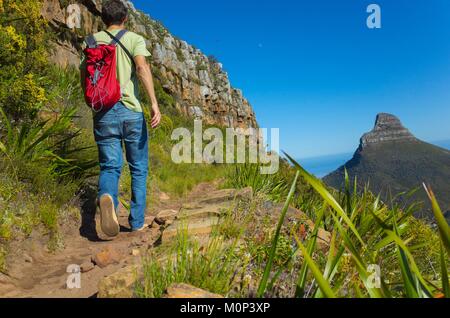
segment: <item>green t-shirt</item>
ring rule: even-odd
[[[122,91],[122,98],[121,100],[127,108],[136,112],[142,112],[142,108],[139,101],[138,80],[136,74],[132,74],[132,63],[129,57],[119,44],[117,47],[117,77],[120,83]],[[147,57],[152,55],[147,49],[145,41],[143,37],[135,33],[129,31],[121,38],[121,42],[129,51],[134,57],[139,56],[143,56]],[[112,40],[109,35],[102,31],[93,35],[95,38],[99,44],[110,44]],[[120,30],[116,30],[109,32],[116,37]],[[84,53],[81,62],[81,68],[85,68],[84,57]]]

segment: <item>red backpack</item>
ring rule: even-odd
[[[119,40],[127,33],[127,30],[121,30],[115,37],[107,31],[104,31],[113,39],[109,45],[99,45],[93,35],[86,38],[86,42],[87,46],[84,52],[86,60],[85,85],[85,99],[87,104],[94,112],[106,111],[110,109],[121,100],[122,94],[121,86],[117,77],[117,67],[116,51],[117,45],[120,45],[131,59],[133,66],[135,61],[130,53]]]

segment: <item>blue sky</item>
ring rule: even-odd
[[[450,0],[309,0],[229,0],[225,1],[199,0],[133,0],[134,5],[163,23],[172,33],[199,48],[206,54],[216,56],[224,65],[234,87],[241,88],[255,109],[260,127],[280,129],[281,148],[296,157],[308,157],[349,152],[356,149],[361,135],[372,128],[377,112],[389,112],[399,116],[405,125],[418,137],[427,141],[450,139]],[[382,29],[369,30],[366,25],[366,7],[372,3],[380,4],[382,11]]]

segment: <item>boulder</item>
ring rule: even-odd
[[[169,210],[164,210],[159,212],[156,217],[155,220],[158,224],[164,224],[168,221],[172,220],[173,221],[177,216],[179,212],[179,211],[171,209],[167,209]]]
[[[131,255],[136,257],[139,256],[140,256],[140,250],[135,248],[136,249],[132,249],[132,251],[130,253]]]
[[[140,271],[137,267],[133,266],[129,266],[122,269],[118,271],[113,274],[106,277],[101,280],[98,285],[98,291],[97,298],[132,298],[134,295],[134,287],[140,276]]]
[[[329,248],[331,240],[331,233],[327,231],[322,228],[321,227],[318,231],[316,244],[318,248],[322,250],[326,250]]]
[[[195,219],[200,218],[215,217],[213,216],[219,217],[223,212],[232,208],[233,207],[232,202],[226,202],[222,203],[216,204],[211,204],[203,206],[201,205],[191,204],[183,205],[180,211],[178,218],[179,220],[188,219]]]
[[[151,215],[147,216],[145,218],[145,224],[148,224],[150,227],[154,222],[156,217]]]
[[[92,262],[88,261],[90,262],[85,262],[82,264],[80,266],[81,273],[85,273],[90,271],[94,269],[95,265]]]
[[[92,261],[93,263],[101,268],[104,268],[108,266],[113,264],[117,264],[120,262],[121,258],[119,254],[114,248],[110,247],[106,247],[106,248],[92,256]]]
[[[205,198],[198,201],[197,204],[201,206],[208,204],[212,204],[225,202],[230,201],[247,199],[251,199],[253,196],[253,191],[251,187],[250,187],[239,190],[233,189],[228,189],[218,190],[208,194]]]
[[[159,200],[162,201],[168,201],[170,200],[170,196],[167,194],[163,192],[162,191],[159,195]]]
[[[202,236],[209,235],[212,231],[213,227],[218,224],[219,218],[217,217],[212,217],[208,218],[198,219],[184,221],[181,220],[174,223],[164,230],[162,237],[162,242],[166,243],[176,237],[179,231],[187,231],[188,236]]]
[[[202,289],[186,284],[173,284],[168,287],[166,291],[164,298],[171,298],[188,299],[219,298],[225,298],[221,295],[212,293]]]

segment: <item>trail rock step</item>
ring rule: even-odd
[[[173,284],[167,288],[166,294],[163,298],[176,298],[189,299],[218,298],[224,298],[222,295],[211,293],[207,291],[203,290],[187,284]]]

